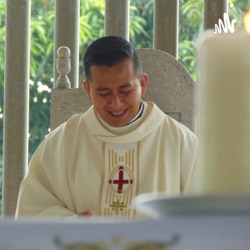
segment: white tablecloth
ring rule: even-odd
[[[96,218],[79,220],[70,222],[42,219],[44,220],[23,220],[15,221],[11,219],[5,219],[0,221],[0,250],[27,250],[34,249],[38,250],[81,249],[101,249],[116,250],[120,249],[124,250],[151,249],[196,250],[245,250],[250,249],[250,215],[204,215],[202,216],[172,216],[157,220],[151,220],[110,222]],[[159,248],[149,248],[153,245],[158,245]],[[79,247],[74,249],[73,245]]]

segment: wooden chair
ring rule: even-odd
[[[141,58],[142,62],[143,71],[148,74],[149,80],[146,96],[142,99],[155,102],[164,112],[185,125],[195,132],[194,113],[193,115],[194,105],[194,90],[195,82],[182,64],[171,55],[162,51],[151,49],[139,49],[138,52]],[[72,116],[77,113],[85,112],[91,105],[85,92],[83,87],[75,88],[70,88],[70,84],[67,78],[70,69],[69,62],[69,49],[65,47],[58,48],[57,70],[60,76],[57,81],[57,88],[52,89],[51,98],[51,130],[52,130]]]

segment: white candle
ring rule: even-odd
[[[198,133],[200,140],[200,158],[196,169],[195,169],[191,186],[191,190],[197,193],[250,193],[250,36],[244,29],[233,33],[225,34],[209,34],[203,38],[198,49],[198,83],[199,87],[198,128]]]

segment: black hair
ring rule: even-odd
[[[106,36],[96,39],[92,44],[91,43],[87,49],[83,59],[85,75],[87,81],[90,81],[91,78],[90,69],[92,65],[103,65],[111,67],[121,62],[126,59],[128,59],[132,61],[134,65],[134,68],[138,78],[140,79],[142,72],[142,68],[140,59],[138,54],[136,51],[126,39],[120,37],[114,36]]]

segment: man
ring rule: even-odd
[[[28,173],[21,185],[17,208],[16,216],[52,216],[64,218],[82,215],[95,215],[107,217],[128,218],[133,218],[137,216],[137,212],[133,205],[133,198],[139,194],[151,192],[164,192],[177,194],[187,190],[196,160],[197,144],[197,138],[188,128],[163,113],[154,103],[142,101],[142,97],[146,91],[148,79],[147,75],[142,73],[141,62],[136,52],[126,40],[118,37],[111,36],[98,39],[89,46],[84,57],[85,76],[84,87],[89,98],[94,104],[86,113],[74,116],[49,134],[41,144],[31,160]]]

